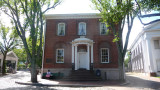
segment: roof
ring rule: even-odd
[[[138,34],[136,38],[131,45],[129,49],[132,49],[133,47],[137,42],[142,35],[146,32],[160,31],[160,21],[158,22],[156,22],[151,24],[144,27],[142,31]]]
[[[11,60],[16,61],[18,60],[18,58],[14,52],[12,51],[8,52],[7,55],[6,60],[10,60],[13,61]],[[2,52],[0,55],[0,59],[4,58],[3,57]]]
[[[74,14],[46,14],[45,17],[47,19],[72,19],[85,18],[101,18],[99,14],[100,13],[76,13]]]

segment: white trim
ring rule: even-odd
[[[56,63],[64,63],[64,49],[56,49]],[[57,62],[57,58],[58,50],[63,50],[63,62]]]
[[[57,35],[60,36],[65,36],[65,23],[60,22],[62,23],[58,23]],[[63,24],[64,30],[64,35],[60,35],[59,32],[60,34],[60,24]]]
[[[77,65],[77,55],[78,57],[77,52],[78,54],[77,49],[77,44],[75,47],[75,70],[78,70]]]
[[[109,48],[101,48],[101,63],[109,63]],[[106,49],[108,52],[108,62],[102,62],[102,49]]]
[[[79,69],[78,61],[79,57],[79,52],[77,52],[77,47],[79,44],[83,44],[87,45],[87,57],[85,57],[89,60],[85,63],[89,63],[88,64],[86,68],[88,70],[90,70],[90,62],[93,63],[93,42],[94,44],[93,40],[91,40],[87,38],[82,37],[80,38],[75,39],[71,42],[72,46],[72,62],[75,61],[74,65],[75,63],[75,70]],[[74,51],[74,55],[73,53]],[[90,59],[91,58],[91,62]],[[90,52],[91,50],[91,53]],[[90,56],[91,54],[91,57]]]
[[[100,13],[79,13],[75,14],[46,14],[45,17],[47,19],[80,19],[93,18],[100,18],[102,17],[98,14]]]
[[[75,48],[73,44],[72,46],[72,63],[74,63],[74,52],[75,54],[74,50],[75,51],[74,47]]]
[[[80,24],[84,24],[84,32],[85,34],[84,35],[86,35],[86,22],[79,22],[78,27],[78,35],[79,35],[83,36],[83,34],[81,35],[80,29],[80,27],[81,29]]]
[[[90,70],[90,45],[88,43],[87,48],[88,54],[87,52],[88,56],[87,65],[87,70]]]
[[[91,46],[91,62],[92,64],[94,60],[93,59],[93,43]]]

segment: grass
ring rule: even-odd
[[[160,78],[160,76],[158,77],[156,78]]]

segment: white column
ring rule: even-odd
[[[74,45],[72,45],[72,65],[74,62]]]
[[[89,47],[90,49],[90,45],[88,43],[87,48],[87,52],[88,50],[87,54],[88,58],[88,64],[87,62],[88,66],[87,69],[90,70],[90,61],[89,63],[90,59],[90,52],[89,54],[90,50]]]
[[[75,45],[75,70],[79,69],[77,67],[77,45]]]
[[[15,72],[17,71],[18,60],[16,60]]]
[[[91,63],[93,63],[93,43],[91,46]]]
[[[150,67],[149,68],[150,72],[155,72],[154,67],[152,55],[152,51],[151,42],[151,38],[149,37],[147,38],[146,39],[147,52],[148,56],[147,54],[149,65]]]

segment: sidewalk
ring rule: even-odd
[[[112,81],[110,80],[106,81],[108,80],[100,81],[70,81],[56,80],[42,79],[41,80],[40,75],[38,75],[38,83],[32,83],[29,81],[28,80],[30,79],[26,79],[22,81],[23,80],[17,81],[16,82],[16,83],[24,85],[28,85],[43,86],[58,86],[73,87],[96,87],[109,86],[113,86],[122,85],[129,84],[126,82],[122,82],[118,81],[114,80],[116,81],[112,80]]]
[[[11,74],[3,76],[0,76],[0,82],[4,82],[2,83],[0,83],[0,89],[7,90],[76,90],[74,89],[79,90],[160,90],[160,79],[158,78],[145,76],[140,74],[134,73],[127,73],[126,76],[126,82],[110,81],[74,81],[69,81],[53,80],[41,79],[39,74],[38,76],[38,83],[31,83],[30,80],[30,75],[29,71],[19,71],[15,74]]]

